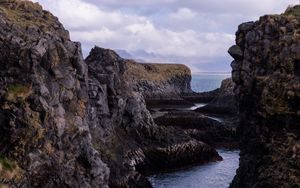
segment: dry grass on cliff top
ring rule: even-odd
[[[42,29],[47,29],[47,27],[53,23],[55,18],[52,14],[46,11],[43,11],[42,7],[37,3],[34,3],[30,1],[18,0],[3,0],[1,1],[0,2],[0,17],[1,15],[6,18],[11,22],[23,28],[29,27],[34,25],[39,27]]]
[[[135,61],[131,60],[127,60],[126,63],[127,69],[126,74],[132,76],[136,79],[141,80],[145,80],[157,82],[168,80],[176,76],[187,76],[191,75],[191,73],[190,69],[186,66],[182,64],[167,64],[147,63],[136,63]]]
[[[300,17],[300,5],[297,5],[293,7],[288,7],[284,14],[283,15],[289,16],[293,16]]]

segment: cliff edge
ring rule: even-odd
[[[182,100],[181,96],[186,94],[193,93],[190,85],[191,79],[191,70],[187,66],[180,64],[168,64],[146,63],[138,63],[132,60],[126,60],[125,63],[127,68],[125,75],[130,79],[134,86],[134,90],[138,92],[142,93],[146,101],[153,101],[158,100],[162,101],[173,100]]]
[[[260,18],[259,21],[245,23],[240,25],[236,34],[236,44],[229,49],[229,52],[234,59],[232,63],[232,78],[236,85],[235,92],[239,105],[239,116],[240,120],[238,131],[242,140],[240,157],[240,165],[235,178],[231,186],[233,188],[238,188],[242,187],[247,188],[286,187],[284,188],[300,187],[300,145],[299,141],[300,137],[300,42],[300,19],[297,15],[299,12],[299,5],[288,10],[285,14],[279,15],[267,15]]]

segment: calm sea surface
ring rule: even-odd
[[[191,86],[194,91],[198,92],[202,92],[209,91],[219,88],[223,79],[231,77],[231,74],[229,73],[217,73],[219,74],[211,73],[200,73],[198,74],[194,74],[192,75],[192,79]]]
[[[218,150],[218,153],[223,157],[223,161],[211,163],[205,165],[199,166],[194,167],[189,169],[177,171],[176,172],[159,174],[151,177],[149,179],[152,184],[154,188],[227,188],[230,184],[234,177],[236,173],[236,169],[238,168],[239,160],[239,150],[232,151],[226,150]]]
[[[219,154],[223,157],[223,161],[211,163],[204,165],[194,167],[187,169],[169,173],[165,173],[159,174],[149,177],[149,179],[152,184],[154,188],[227,188],[230,184],[234,177],[239,164],[239,150],[217,150]],[[211,91],[220,87],[222,80],[231,76],[229,73],[227,74],[200,74],[192,75],[192,89],[197,92]],[[200,107],[206,104],[195,104],[194,108]]]

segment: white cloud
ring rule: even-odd
[[[172,19],[181,20],[185,20],[185,21],[195,18],[197,15],[197,13],[188,8],[179,8],[177,12],[173,13],[170,14],[170,18]]]
[[[222,0],[203,0],[199,1],[191,0],[128,0],[124,1],[116,0],[33,0],[42,4],[47,9],[57,16],[60,20],[70,32],[72,40],[81,41],[85,55],[90,48],[96,45],[107,48],[118,49],[124,49],[128,51],[132,51],[143,50],[150,53],[152,52],[168,59],[174,59],[188,64],[192,66],[194,70],[201,69],[201,64],[211,62],[223,60],[226,64],[226,69],[229,70],[230,59],[227,54],[227,50],[234,42],[234,34],[239,23],[255,19],[259,16],[265,13],[280,13],[286,8],[288,4],[296,3],[296,0],[285,1],[271,0]]]

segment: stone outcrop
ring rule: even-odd
[[[94,147],[102,154],[102,158],[110,169],[110,187],[150,187],[149,183],[143,175],[161,171],[174,169],[188,165],[206,163],[204,162],[219,160],[221,159],[213,148],[202,142],[193,139],[187,134],[178,129],[170,127],[160,127],[155,124],[149,112],[146,108],[143,96],[138,92],[134,91],[133,87],[132,80],[127,77],[127,61],[119,57],[114,51],[97,47],[96,46],[85,60],[89,69],[89,88],[90,104],[88,108],[89,113],[90,127],[92,131],[92,138]]]
[[[232,63],[232,78],[236,85],[234,91],[239,102],[240,123],[238,129],[239,134],[242,140],[240,157],[240,165],[235,178],[231,185],[232,188],[253,188],[280,187],[285,188],[300,187],[300,118],[300,36],[299,32],[300,28],[300,18],[294,13],[299,13],[299,6],[287,10],[289,11],[282,15],[263,16],[258,21],[245,23],[240,25],[236,34],[236,45],[230,48],[229,52],[234,59]]]
[[[232,115],[236,115],[238,110],[237,111],[237,106],[235,97],[233,92],[234,88],[234,84],[231,78],[230,78],[223,80],[221,86],[218,90],[218,93],[214,97],[206,106],[196,109],[197,112],[212,114],[217,114]]]
[[[133,188],[138,187],[152,187],[144,175],[155,172],[180,168],[187,165],[198,164],[221,159],[216,150],[204,143],[194,139],[179,129],[168,127],[160,127],[156,125],[146,107],[144,99],[141,93],[134,91],[132,80],[125,73],[128,68],[127,61],[121,58],[112,51],[96,47],[91,51],[85,63],[82,56],[80,44],[70,40],[69,34],[52,14],[43,10],[41,6],[28,1],[10,0],[2,0],[0,4],[0,160],[0,186],[19,187],[115,187]]]
[[[187,94],[193,93],[190,86],[191,78],[191,71],[187,66],[179,64],[165,64],[143,63],[138,63],[132,60],[126,60],[125,62],[127,69],[125,73],[127,78],[131,80],[134,86],[134,90],[138,92],[142,93],[147,103],[156,105],[156,102],[160,104],[174,104],[176,103],[181,104],[185,103],[188,105],[192,105],[188,101],[184,101],[181,96]]]
[[[0,184],[6,184],[12,187],[108,187],[108,179],[109,171],[106,165],[101,161],[99,152],[95,150],[92,145],[86,110],[88,105],[87,80],[87,68],[82,57],[80,44],[70,41],[69,34],[52,14],[43,10],[39,5],[28,1],[2,0],[0,4],[0,126]]]
[[[238,148],[238,139],[236,135],[236,127],[235,118],[223,119],[223,121],[216,120],[215,118],[208,117],[202,114],[191,111],[171,111],[166,114],[161,116],[154,119],[157,124],[161,126],[168,126],[181,128],[183,132],[187,133],[192,137],[200,141],[202,141],[214,147],[233,148]]]

